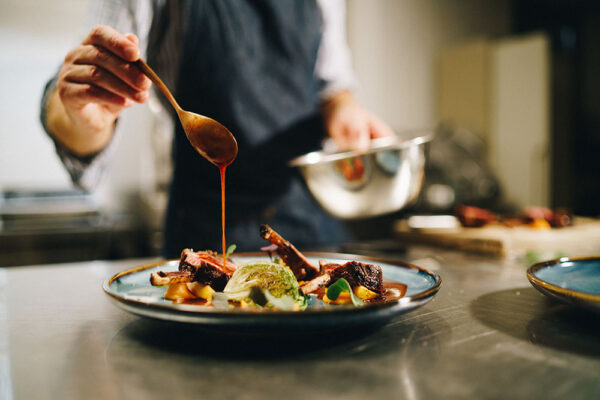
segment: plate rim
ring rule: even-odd
[[[562,287],[544,280],[535,275],[539,270],[565,262],[572,262],[596,260],[600,262],[600,256],[587,256],[583,257],[562,257],[537,263],[531,266],[527,270],[527,278],[534,287],[539,287],[553,294],[560,296],[565,296],[568,298],[588,302],[600,303],[600,295]]]
[[[439,291],[442,281],[441,276],[435,272],[407,262],[391,260],[379,257],[364,256],[346,253],[326,252],[302,252],[306,257],[319,258],[335,258],[362,261],[381,262],[399,268],[413,269],[426,274],[434,279],[434,285],[426,290],[410,296],[403,297],[395,301],[383,303],[370,304],[360,307],[347,307],[325,311],[319,310],[306,310],[301,312],[293,311],[261,312],[210,310],[194,310],[192,305],[166,304],[152,303],[128,299],[110,292],[110,285],[118,278],[149,269],[168,263],[180,261],[177,259],[167,259],[145,265],[137,266],[123,270],[105,279],[103,283],[103,291],[115,301],[135,308],[154,309],[177,312],[186,315],[226,318],[270,318],[286,317],[293,315],[297,318],[336,314],[369,312],[393,307],[405,303],[410,304],[431,298]],[[239,252],[233,257],[252,257],[269,256],[262,252]]]

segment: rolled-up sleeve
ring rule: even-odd
[[[338,92],[346,90],[355,90],[357,86],[357,79],[352,66],[351,52],[347,42],[346,31],[346,7],[345,0],[317,0],[321,10],[323,19],[322,36],[321,43],[317,57],[315,73],[321,84],[320,98],[325,99],[333,95]]]
[[[117,141],[117,135],[116,131],[108,145],[102,150],[94,154],[83,156],[76,154],[71,151],[55,138],[48,128],[46,122],[46,107],[50,96],[56,88],[57,74],[47,82],[44,88],[41,103],[40,120],[45,131],[54,143],[57,154],[65,167],[75,185],[86,190],[92,190],[97,186],[109,162]],[[152,16],[152,5],[150,0],[144,1],[118,0],[95,0],[91,2],[88,20],[88,31],[94,26],[101,24],[110,26],[123,33],[134,33],[140,38],[140,48],[145,50]]]

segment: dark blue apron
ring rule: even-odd
[[[180,105],[185,109],[214,118],[226,126],[237,137],[239,148],[238,158],[226,170],[226,231],[228,244],[235,243],[240,251],[256,251],[267,242],[259,237],[259,225],[266,222],[300,248],[330,246],[344,239],[346,234],[342,224],[325,215],[306,191],[296,171],[285,165],[291,158],[317,148],[324,134],[322,121],[318,112],[319,83],[313,74],[320,41],[321,16],[316,2],[309,0],[197,0],[188,2],[186,10],[187,26],[177,94]],[[165,257],[177,257],[183,248],[220,250],[221,235],[219,170],[195,152],[188,142],[180,124],[176,124],[173,149],[174,169],[165,232]]]

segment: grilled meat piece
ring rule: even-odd
[[[526,223],[531,223],[540,219],[546,220],[552,227],[559,228],[572,225],[573,221],[573,214],[568,210],[563,208],[559,208],[552,210],[546,207],[532,207],[524,208],[523,217]]]
[[[308,295],[306,294],[312,293],[316,291],[320,288],[327,285],[331,280],[331,276],[328,274],[322,274],[305,283],[300,286],[300,290],[301,290],[303,295]]]
[[[180,265],[179,269],[184,270],[190,268],[194,269],[201,268],[206,264],[210,264],[221,270],[225,273],[229,275],[233,274],[237,268],[237,264],[232,261],[229,257],[224,264],[222,257],[217,254],[216,252],[208,250],[195,252],[190,249],[184,249],[181,254]]]
[[[290,267],[298,281],[310,280],[318,275],[318,269],[314,266],[288,241],[283,238],[268,225],[264,224],[260,227],[260,236],[277,246],[276,252],[286,265]]]
[[[368,289],[381,295],[383,291],[382,271],[380,266],[355,261],[351,261],[342,265],[333,263],[328,263],[320,262],[320,275],[307,282],[299,287],[304,295],[315,292],[320,288],[336,281],[341,278],[346,279],[351,287],[359,286],[363,286]]]
[[[216,253],[211,251],[203,251],[195,252],[190,249],[184,249],[181,254],[178,272],[165,272],[161,271],[151,274],[150,281],[152,285],[159,286],[176,283],[191,282],[198,282],[210,286],[215,290],[222,291],[236,268],[236,264],[229,259],[224,264],[222,258],[218,257]]]
[[[497,216],[492,212],[488,210],[472,206],[460,205],[456,207],[455,212],[461,223],[465,227],[481,227],[497,220]]]
[[[362,286],[372,291],[381,295],[383,292],[383,280],[381,267],[377,265],[364,263],[356,261],[350,261],[342,265],[338,264],[321,264],[321,271],[322,275],[330,275],[330,282],[336,282],[338,279],[343,278],[347,280],[351,287]]]
[[[522,216],[526,223],[530,223],[536,220],[545,220],[549,223],[551,223],[554,216],[554,212],[550,209],[546,207],[536,206],[530,206],[525,208],[522,212]]]
[[[165,286],[170,284],[192,282],[193,280],[193,274],[188,271],[183,271],[167,272],[159,271],[151,274],[150,281],[153,286]]]
[[[551,220],[550,222],[552,226],[557,228],[569,226],[573,225],[573,214],[568,210],[563,208],[559,208],[554,211],[552,222]]]

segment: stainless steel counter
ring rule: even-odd
[[[551,301],[531,287],[526,278],[524,262],[499,260],[425,248],[414,248],[397,258],[437,270],[444,280],[439,294],[426,306],[399,317],[382,328],[367,332],[342,331],[307,338],[300,335],[281,339],[248,337],[239,332],[226,335],[202,330],[197,327],[167,323],[136,317],[118,309],[101,290],[101,283],[106,277],[126,268],[151,261],[133,260],[6,268],[0,270],[0,399],[124,399],[185,398],[223,399],[395,399],[456,398],[595,399],[600,397],[600,316]]]

